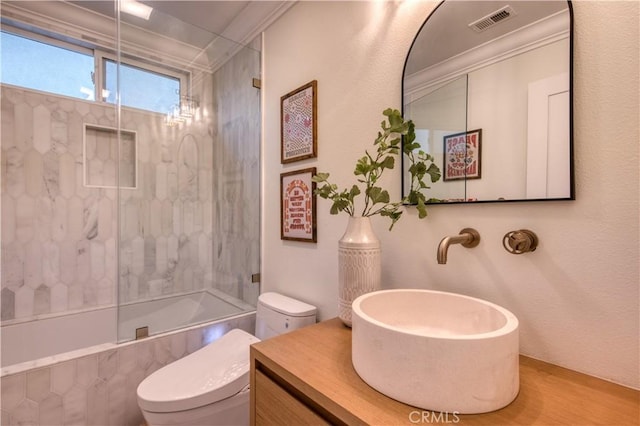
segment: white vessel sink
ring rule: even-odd
[[[519,359],[518,320],[511,312],[490,302],[458,294],[427,290],[400,289],[376,291],[359,297],[352,304],[352,360],[355,370],[365,382],[383,394],[404,403],[427,410],[464,414],[484,413],[502,408],[514,400],[519,390]]]

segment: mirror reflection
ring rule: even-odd
[[[571,15],[569,2],[560,1],[447,1],[442,2],[427,19],[418,33],[406,59],[403,81],[403,114],[415,122],[417,138],[423,149],[434,156],[443,173],[443,178],[429,189],[426,197],[449,203],[557,199],[573,199],[571,120]],[[403,194],[408,192],[407,170],[403,174]]]

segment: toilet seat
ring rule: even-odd
[[[172,412],[193,409],[231,397],[249,386],[249,346],[261,340],[239,328],[230,331],[217,340],[198,350],[156,371],[142,381],[137,390],[138,402],[141,409],[151,412]]]

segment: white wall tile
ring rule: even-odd
[[[33,289],[24,285],[15,291],[15,314],[16,318],[23,318],[32,316],[34,313],[34,297],[35,293]]]
[[[76,244],[69,240],[61,242],[59,245],[60,250],[59,259],[60,264],[59,271],[59,277],[60,281],[69,284],[74,282],[76,274]]]
[[[110,350],[105,352],[98,354],[98,377],[105,380],[109,379],[116,374],[117,370],[117,350]]]
[[[27,381],[26,386],[26,396],[34,402],[39,403],[50,394],[50,368],[43,368],[41,369],[35,369],[27,372],[26,377]]]
[[[7,411],[15,409],[18,405],[26,396],[26,373],[17,374],[3,377],[0,381],[0,386],[2,402],[2,409]]]
[[[60,179],[60,192],[64,197],[69,198],[75,194],[76,182],[76,158],[68,152],[60,156],[60,163],[59,167]]]
[[[54,241],[59,242],[63,241],[66,237],[67,231],[67,215],[68,217],[67,200],[61,196],[57,196],[53,204],[53,216],[51,222],[51,235]]]
[[[194,232],[195,224],[195,214],[194,203],[190,201],[183,201],[182,206],[182,233],[186,235],[190,235]]]
[[[91,385],[98,377],[98,354],[92,354],[94,355],[85,356],[77,359],[77,375],[76,380],[78,384],[87,387]]]
[[[102,198],[99,202],[98,207],[98,219],[97,223],[98,227],[98,238],[102,240],[107,240],[113,236],[112,223],[113,225],[113,207],[114,203],[110,200],[106,198]]]
[[[31,148],[33,145],[33,108],[24,102],[21,102],[14,105],[14,137],[15,139],[13,145],[24,151],[25,150]],[[3,98],[7,91],[3,89]]]
[[[106,277],[115,283],[116,279],[118,270],[117,259],[117,251],[118,249],[115,238],[111,238],[105,241],[105,265]]]
[[[5,187],[7,193],[15,197],[22,195],[25,191],[24,159],[25,153],[15,147],[2,150],[3,162],[2,166],[3,190]]]
[[[50,288],[45,285],[46,284],[42,284],[34,290],[34,309],[33,311],[34,315],[38,315],[50,313],[51,308],[50,295]]]
[[[145,254],[144,252],[145,248],[144,239],[141,237],[136,237],[131,241],[132,257],[131,270],[134,274],[139,275],[144,272],[145,260]]]
[[[102,278],[98,283],[97,288],[96,299],[97,305],[102,306],[107,305],[113,303],[115,300],[114,296],[115,294],[115,287],[113,282],[108,278]]]
[[[177,359],[181,358],[186,355],[187,337],[186,333],[179,333],[171,335],[170,342],[170,349],[173,359]]]
[[[71,387],[71,389],[63,395],[63,412],[64,424],[77,425],[83,425],[87,424],[86,413],[87,415],[87,394],[86,390],[80,387]]]
[[[16,218],[15,202],[12,197],[8,196],[2,198],[1,206],[1,214],[2,244],[7,244],[13,242],[15,238]]]
[[[68,302],[68,286],[62,283],[58,283],[51,288],[51,313],[63,312],[67,310],[69,305]]]
[[[14,424],[21,425],[31,425],[36,426],[38,423],[38,404],[30,399],[25,399],[15,408],[17,409],[12,410],[10,423]]]
[[[54,109],[51,114],[51,149],[57,153],[60,154],[67,152],[67,148],[69,143],[67,125],[67,113],[59,109]],[[58,102],[58,107],[64,104],[68,104],[72,103],[63,99]]]
[[[109,417],[108,413],[110,404],[109,403],[108,385],[106,380],[96,379],[88,386],[86,394],[87,402],[87,416],[86,420],[88,425],[105,425],[109,424]]]
[[[178,200],[178,170],[176,164],[170,163],[172,164],[167,165],[167,187],[166,194],[169,199],[173,201]]]
[[[44,251],[42,245],[39,241],[33,241],[25,244],[24,271],[23,276],[24,280],[24,284],[34,289],[36,288],[44,282],[43,277],[43,267]]]
[[[53,199],[47,195],[43,195],[36,198],[35,201],[36,205],[34,215],[35,217],[33,227],[34,239],[42,243],[51,241],[52,237],[51,233],[52,229],[51,224],[54,210]]]
[[[85,303],[84,296],[84,285],[79,283],[75,283],[68,286],[68,309],[78,309],[83,307]]]
[[[107,385],[108,403],[108,424],[114,424],[119,425],[126,424],[124,407],[126,407],[127,397],[124,391],[126,382],[124,374],[117,374],[113,379],[109,381]]]
[[[158,200],[163,200],[167,197],[168,185],[168,178],[167,163],[159,163],[156,167],[156,193],[155,195]]]
[[[31,149],[26,152],[24,156],[24,171],[25,189],[27,194],[33,197],[41,196],[43,189],[43,160],[42,156],[38,151]]]
[[[72,389],[76,379],[76,361],[72,360],[53,365],[51,368],[51,390],[59,395],[64,395]]]
[[[44,105],[38,105],[33,110],[32,132],[33,138],[33,146],[39,153],[43,154],[50,150],[51,146],[51,113]]]
[[[60,281],[60,249],[59,245],[52,242],[45,242],[42,246],[43,250],[42,267],[42,275],[44,284],[51,287]]]
[[[63,406],[62,397],[59,395],[54,393],[50,393],[38,406],[39,416],[39,425],[62,425],[64,420]]]
[[[181,201],[178,200],[173,203],[173,235],[181,235],[183,232],[183,206]]]
[[[91,245],[89,241],[85,240],[80,240],[76,245],[76,282],[83,284],[89,281],[91,274]]]
[[[43,174],[45,195],[52,199],[59,195],[59,180],[60,176],[59,169],[60,166],[59,161],[58,154],[53,151],[48,151],[43,154]]]

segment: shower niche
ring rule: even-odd
[[[136,189],[137,185],[137,135],[135,131],[107,127],[88,124],[84,124],[83,153],[84,186],[89,187]]]

